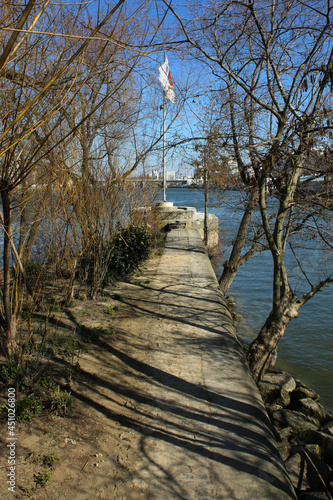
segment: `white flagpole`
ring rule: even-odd
[[[163,202],[166,202],[166,180],[165,151],[165,132],[166,112],[166,103],[165,92],[163,92],[164,99],[163,100]]]
[[[164,62],[159,68],[159,81],[163,89],[163,145],[163,202],[166,202],[166,163],[165,159],[166,155],[166,142],[165,138],[166,134],[166,100],[175,103],[175,97],[174,88],[169,68],[168,60],[164,52]]]

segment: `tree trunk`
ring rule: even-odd
[[[4,346],[6,353],[10,357],[14,355],[17,349],[16,336],[16,319],[12,312],[11,296],[10,263],[11,244],[10,240],[11,236],[11,204],[8,190],[4,189],[1,192],[2,203],[3,207],[4,229],[3,268],[3,318],[2,318],[4,337]]]
[[[275,364],[277,353],[277,346],[279,341],[284,334],[289,323],[294,315],[292,315],[289,308],[277,318],[275,318],[272,312],[270,314],[256,339],[251,344],[248,350],[247,359],[255,382],[258,383],[269,368]]]
[[[238,270],[244,262],[241,257],[242,251],[246,241],[247,230],[251,220],[254,211],[258,202],[258,195],[259,191],[257,186],[251,188],[250,197],[247,203],[238,231],[230,256],[229,260],[223,264],[223,271],[219,281],[219,285],[222,293],[226,294],[228,291],[235,277]]]
[[[204,217],[204,242],[207,247],[208,244],[208,201],[209,193],[208,180],[208,176],[207,167],[205,167],[204,174],[204,196],[205,200]]]
[[[32,251],[40,225],[41,217],[43,210],[47,204],[50,196],[50,192],[48,188],[46,188],[42,198],[34,215],[33,224],[29,228],[29,234],[27,240],[25,237],[22,243],[22,251],[23,249],[22,255],[24,255],[24,262],[28,263],[31,257]],[[26,237],[27,229],[25,226],[24,231],[24,235]],[[25,208],[22,209],[25,210]]]

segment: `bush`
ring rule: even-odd
[[[26,281],[33,290],[35,295],[39,293],[49,278],[49,266],[46,266],[45,263],[31,261],[26,264],[25,269],[25,275]]]
[[[71,406],[73,401],[70,392],[61,390],[59,385],[51,378],[47,376],[40,376],[35,382],[28,378],[21,383],[21,393],[25,394],[16,400],[15,409],[16,418],[18,421],[23,420],[31,421],[33,417],[44,412],[53,412],[60,416],[64,416],[68,415],[70,406]],[[0,409],[3,416],[8,415],[8,407],[5,403]]]
[[[149,252],[151,240],[151,236],[145,228],[141,226],[133,226],[131,225],[119,234],[115,241],[112,254],[109,265],[109,274],[115,278],[123,278],[128,276],[132,272],[149,256]]]
[[[112,254],[113,242],[106,242],[101,238],[99,237],[92,241],[90,245],[83,254],[78,263],[78,276],[81,282],[87,284],[90,288],[90,298],[94,298],[97,291],[104,288],[110,280],[108,273],[110,259]]]
[[[129,276],[149,255],[151,240],[151,235],[144,226],[139,226],[131,225],[126,228],[119,231],[114,239],[111,243],[102,242],[101,240],[93,242],[83,255],[79,263],[78,269],[80,280],[89,285],[91,290],[90,294],[93,299],[98,289],[103,290],[110,283],[118,279],[123,279]]]
[[[7,384],[11,381],[16,380],[18,373],[18,365],[12,362],[8,362],[6,365],[2,365],[0,368],[0,383]]]
[[[53,450],[52,452],[50,452],[46,455],[44,456],[43,460],[43,464],[48,467],[52,467],[57,460],[59,460],[59,458]]]
[[[32,394],[16,401],[16,416],[17,420],[27,420],[31,421],[33,416],[37,415],[42,413],[43,407],[43,403],[41,399],[37,396]]]
[[[71,334],[63,335],[65,334],[58,334],[54,335],[48,344],[48,348],[49,352],[55,356],[59,356],[59,355],[67,357],[72,357],[85,349],[84,343],[78,339],[75,335]]]
[[[36,485],[39,486],[43,487],[51,477],[53,472],[45,469],[44,470],[36,475],[34,475],[35,479]]]

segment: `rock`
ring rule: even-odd
[[[333,437],[323,432],[317,430],[309,429],[304,429],[304,431],[299,434],[299,438],[305,443],[312,444],[318,444],[321,448],[321,455],[323,460],[331,467],[333,467]]]
[[[290,395],[288,391],[283,388],[281,390],[280,397],[277,402],[277,403],[281,403],[284,407],[289,405],[290,403]]]
[[[229,308],[234,308],[236,305],[236,301],[234,297],[230,295],[225,297],[227,304]]]
[[[333,490],[333,415],[325,410],[323,406],[318,402],[320,398],[317,393],[286,373],[273,369],[264,376],[258,385],[274,428],[274,433],[281,456],[285,464],[288,473],[298,493],[300,499],[315,500],[327,497],[318,474],[317,469],[328,486]]]
[[[265,403],[272,403],[277,404],[283,406],[288,406],[290,403],[290,395],[285,389],[281,389],[279,385],[264,381],[260,381],[258,385],[260,392]]]
[[[266,402],[265,406],[267,411],[269,415],[273,414],[274,412],[283,408],[283,406],[278,404],[272,403],[274,404],[267,404]]]
[[[296,386],[296,381],[291,375],[286,372],[277,370],[271,370],[265,374],[261,380],[261,382],[266,382],[271,384],[278,385],[282,389],[283,389],[289,393],[295,390]]]
[[[306,398],[298,399],[290,404],[290,409],[298,411],[310,417],[312,417],[321,424],[327,422],[329,416],[324,407],[316,401],[308,397]]]
[[[283,461],[285,461],[290,457],[291,453],[291,447],[285,443],[277,443],[277,446]]]
[[[262,379],[258,384],[258,387],[265,403],[268,404],[280,405],[282,407],[288,406],[291,400],[290,397],[290,393],[296,388],[296,384],[295,379],[285,372],[274,370],[265,374]],[[267,410],[271,412],[275,410],[271,408]],[[277,407],[275,411],[278,409]]]
[[[277,430],[278,433],[281,441],[288,441],[291,436],[292,436],[293,432],[293,431],[292,427],[288,426]]]
[[[320,431],[321,430],[326,433],[330,435],[331,436],[333,436],[333,426],[330,424],[327,428],[326,425],[321,426],[321,427]]]
[[[310,458],[311,462],[306,457],[307,467],[306,466],[307,472],[307,476],[310,488],[314,491],[318,491],[322,490],[322,484],[321,480],[319,476],[320,475],[326,485],[330,479],[331,470],[329,466],[321,460],[318,456],[314,454],[309,451],[307,456]]]
[[[306,430],[311,430],[316,431],[319,427],[319,422],[310,417],[308,417],[303,414],[299,412],[287,409],[283,409],[275,412],[271,415],[272,424],[276,426],[281,428],[288,427],[292,427],[294,433],[298,436]]]
[[[244,317],[242,315],[234,313],[235,312],[230,313],[232,314],[232,318],[234,323],[238,325],[244,320]]]
[[[307,386],[297,379],[296,380],[296,388],[293,392],[293,398],[297,399],[310,398],[316,401],[319,401],[320,397],[319,396],[316,392],[309,388]]]
[[[306,492],[301,496],[302,500],[327,500],[327,496],[325,492],[319,491],[317,492]]]
[[[306,447],[307,450],[311,453],[315,455],[319,458],[321,458],[321,449],[319,445],[317,444],[307,444]]]
[[[323,422],[321,428],[321,430],[330,435],[333,436],[333,416],[331,412],[327,412],[326,410],[326,421]]]
[[[289,390],[294,390],[296,386],[296,383],[292,376],[286,372],[273,368],[271,368],[268,372],[267,371],[261,379],[261,382],[264,382],[282,387],[289,392]]]
[[[326,435],[318,430],[308,429],[302,432],[299,437],[305,444],[310,444],[314,443],[320,445],[324,442]]]

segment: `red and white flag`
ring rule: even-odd
[[[165,98],[169,101],[173,103],[177,100],[176,99],[175,91],[171,75],[170,73],[168,60],[166,56],[165,57],[164,63],[159,67],[159,81],[163,89],[165,94]]]

